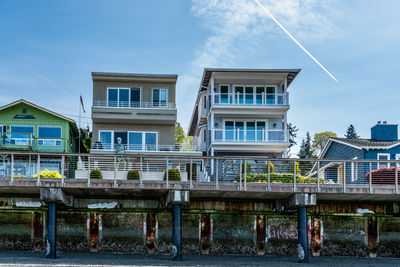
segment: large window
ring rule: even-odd
[[[62,127],[60,126],[38,126],[38,145],[41,146],[61,146],[62,144],[61,136],[62,134]]]
[[[133,132],[129,132],[129,141],[128,150],[138,150],[153,151],[157,150],[158,141],[157,140],[157,132],[151,132],[131,131]]]
[[[167,106],[168,90],[169,89],[153,89],[153,95],[152,100],[153,98],[152,104],[153,102],[153,107],[165,107]]]
[[[32,136],[34,132],[34,127],[32,126],[18,125],[14,125],[10,127],[11,133],[11,137],[10,142],[11,144],[20,145],[28,145],[30,144],[31,136]]]
[[[140,107],[141,103],[141,89],[138,87],[134,87],[132,88],[108,88],[108,107]]]
[[[100,147],[103,149],[108,150],[112,150],[113,148],[112,142],[113,132],[111,131],[100,131],[99,134],[99,138],[101,145]]]
[[[259,141],[265,141],[267,136],[266,129],[266,121],[256,121],[251,120],[247,121],[224,121],[224,140],[229,141],[252,141],[250,142]],[[218,140],[216,135],[215,137],[217,141]]]

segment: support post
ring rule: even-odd
[[[293,164],[293,192],[296,192],[297,191],[296,186],[296,179],[297,175],[296,171],[297,171],[296,161],[294,161]]]
[[[302,263],[308,263],[308,237],[307,216],[307,207],[305,206],[301,206],[299,207],[298,208],[298,242],[299,240],[298,249],[298,256],[301,264]]]
[[[140,186],[142,189],[143,185],[142,179],[143,173],[143,157],[140,157]]]
[[[166,160],[166,188],[169,188],[169,178],[168,175],[169,177],[168,168],[168,157]]]
[[[311,220],[311,252],[313,257],[319,257],[320,255],[322,243],[322,233],[321,229],[322,229],[321,225],[322,223],[320,217],[312,217]]]
[[[48,217],[47,224],[47,243],[46,256],[47,258],[56,259],[56,239],[57,235],[56,226],[56,222],[57,218],[56,213],[56,201],[49,201],[48,204],[48,214],[47,219]]]
[[[98,213],[90,213],[89,222],[89,252],[98,252],[99,246],[99,222],[100,222]]]
[[[242,189],[242,160],[240,160],[239,165],[240,163],[239,168],[239,173],[240,171],[239,178],[239,183],[240,181],[239,185],[240,192]]]
[[[320,161],[318,161],[317,164],[317,192],[320,192],[320,179],[319,175],[320,171]]]
[[[369,182],[368,180],[369,186],[369,191],[370,195],[372,192],[372,164],[373,163],[369,162],[369,178],[368,176]]]
[[[115,155],[114,157],[114,164],[113,162],[114,166],[113,166],[114,168],[114,187],[117,187],[117,160]]]
[[[347,192],[346,191],[346,162],[344,162],[343,171],[343,182],[342,180],[343,184],[343,193]]]
[[[395,194],[398,194],[398,188],[399,190],[398,185],[398,164],[396,161],[395,166]]]
[[[200,219],[200,254],[204,255],[208,255],[210,252],[211,245],[212,227],[211,221],[210,214],[201,214]]]
[[[14,183],[14,154],[11,154],[11,176],[10,174],[11,180],[11,185],[15,184]]]
[[[377,257],[378,251],[378,241],[379,239],[378,234],[379,236],[378,229],[378,218],[374,216],[369,216],[367,222],[367,223],[368,247],[369,257],[373,258]]]
[[[244,160],[244,190],[247,191],[247,160]]]
[[[40,186],[40,154],[38,154],[37,163],[37,181],[36,185],[39,186]]]
[[[270,165],[271,167],[271,161],[267,161],[268,167],[267,166],[268,170],[267,172],[268,178],[267,176],[268,180],[267,182],[268,182],[267,188],[268,186],[268,191],[271,191],[271,185],[270,176],[271,170]]]
[[[88,178],[87,187],[90,187],[91,179],[90,178],[90,174],[91,170],[90,167],[91,163],[90,156],[88,156],[88,171],[89,175]]]
[[[62,180],[61,185],[64,186],[65,184],[65,157],[63,154],[62,159],[61,174],[62,178],[61,178]]]
[[[190,178],[190,182],[189,189],[192,189],[193,187],[192,181],[193,169],[193,161],[191,157],[190,162],[190,175],[189,173]]]
[[[219,169],[218,171],[219,164],[218,159],[215,159],[215,166],[216,170],[215,173],[216,181],[216,185],[215,189],[218,190],[219,188],[218,180],[219,178]]]
[[[173,243],[176,249],[176,254],[174,258],[174,260],[178,261],[182,261],[181,246],[181,238],[182,234],[181,221],[181,204],[173,204]]]

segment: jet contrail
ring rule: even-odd
[[[331,78],[337,82],[338,82],[336,78],[323,66],[320,62],[297,41],[287,30],[269,11],[261,4],[259,0],[255,0],[256,2],[265,12],[283,31],[302,49],[306,54],[310,56],[312,60],[318,64]]]

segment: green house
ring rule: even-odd
[[[1,133],[0,146],[0,150],[15,151],[50,152],[76,152],[79,133],[75,121],[69,118],[34,104],[23,99],[22,99],[0,107],[0,129]]]

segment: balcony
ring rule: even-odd
[[[258,143],[262,144],[275,143],[288,143],[288,132],[283,130],[248,130],[238,129],[234,130],[216,129],[212,129],[213,133],[213,142],[240,143]]]
[[[199,152],[201,151],[199,147],[192,145],[181,145],[177,144],[173,145],[165,145],[147,144],[143,145],[131,144],[123,144],[122,147],[123,147],[122,151],[127,152],[184,152]],[[117,151],[117,144],[107,143],[96,142],[92,144],[91,149],[93,152],[98,151]]]
[[[174,125],[177,118],[177,111],[173,102],[138,102],[118,101],[94,100],[92,108],[92,119],[94,123],[120,123],[125,124],[129,123],[140,124],[151,124]]]
[[[168,108],[172,109],[176,108],[176,104],[173,102],[146,102],[140,101],[142,102],[132,101],[117,101],[97,100],[93,100],[93,107],[110,108],[115,108],[146,109],[161,109]]]
[[[36,138],[33,134],[29,133],[2,133],[0,144],[0,150],[25,150],[43,152],[62,152],[67,151],[65,145],[67,144],[63,138]]]
[[[289,96],[288,92],[284,93],[278,93],[274,94],[260,93],[256,94],[252,93],[216,93],[214,96],[214,105],[259,105],[266,106],[273,105],[271,106],[284,105],[289,105]]]

